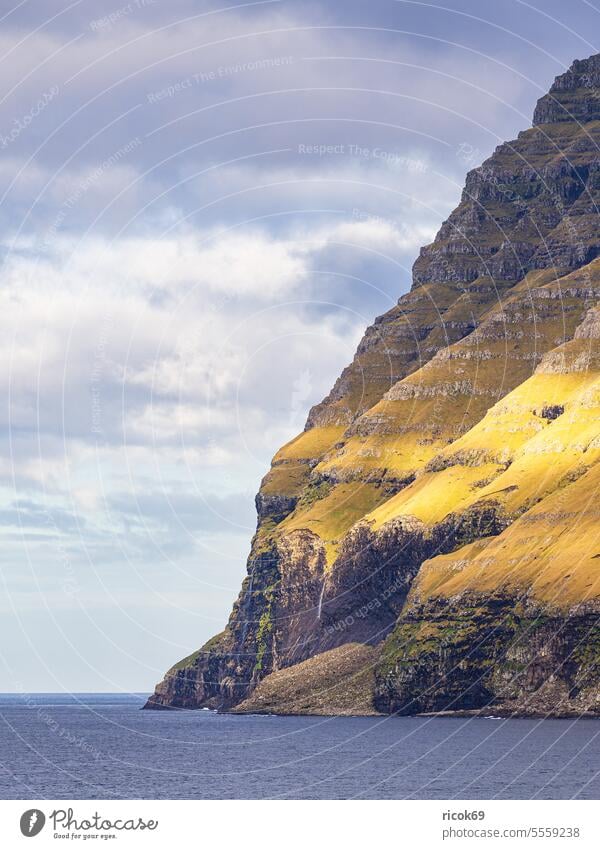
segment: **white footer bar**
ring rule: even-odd
[[[209,847],[239,847],[243,849],[268,849],[273,846],[288,849],[323,849],[327,847],[346,849],[373,847],[421,849],[487,847],[551,847],[568,849],[600,846],[600,804],[595,801],[208,801],[178,801],[27,800],[0,802],[0,844],[3,848],[75,844],[82,845]]]

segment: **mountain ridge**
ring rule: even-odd
[[[481,710],[559,715],[600,712],[600,570],[591,551],[600,523],[587,505],[597,481],[600,400],[600,233],[596,209],[600,193],[600,55],[576,61],[537,103],[532,128],[499,147],[480,167],[468,172],[460,203],[414,263],[412,289],[368,328],[354,358],[325,399],[310,410],[304,431],[277,452],[256,499],[258,522],[248,562],[248,573],[225,630],[168,672],[145,706],[253,710],[263,701],[272,712],[334,712],[338,710],[365,712],[365,695],[354,692],[360,679],[375,713]],[[585,527],[584,542],[576,543],[558,506],[572,499]],[[306,692],[300,701],[291,698],[290,681],[302,691],[303,674],[316,692],[335,691],[335,704]],[[567,605],[559,606],[540,589],[547,572]],[[580,550],[581,570],[571,568],[564,540]],[[333,684],[336,668],[349,689],[346,699]]]

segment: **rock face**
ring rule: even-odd
[[[468,174],[460,204],[415,261],[412,290],[367,330],[354,358],[325,399],[310,411],[305,431],[277,452],[256,499],[258,523],[248,562],[248,573],[225,630],[167,672],[146,707],[217,708],[222,710],[323,713],[414,712],[460,710],[553,715],[600,714],[600,514],[593,495],[600,483],[600,274],[600,158],[600,55],[572,65],[537,104],[533,127],[497,149],[483,165]]]
[[[600,120],[600,100],[597,93],[600,88],[600,55],[594,55],[583,61],[576,60],[567,72],[557,77],[548,94],[541,98],[536,107],[533,121],[534,125],[575,121],[583,123]]]

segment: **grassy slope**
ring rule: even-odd
[[[549,273],[533,272],[503,304],[487,309],[481,326],[473,333],[448,348],[399,383],[346,433],[341,426],[316,427],[302,434],[279,451],[262,491],[269,492],[275,481],[280,492],[295,491],[299,498],[295,509],[279,524],[265,529],[270,540],[303,527],[317,534],[325,543],[328,562],[333,564],[341,537],[364,516],[377,528],[399,515],[413,515],[431,525],[451,513],[488,497],[500,498],[512,513],[523,509],[544,491],[550,491],[576,462],[559,447],[551,453],[543,441],[543,433],[551,429],[554,441],[573,439],[569,407],[593,380],[593,372],[531,374],[543,354],[574,332],[585,313],[585,305],[575,289],[600,276],[600,260],[557,281]],[[590,352],[589,340],[571,340],[560,350],[573,357]],[[386,484],[413,476],[417,478],[390,498]],[[555,421],[544,417],[547,408],[567,404],[566,414]],[[515,321],[533,324],[534,333],[513,332]],[[545,490],[541,489],[540,470],[549,465]],[[526,478],[531,469],[529,488],[515,478]],[[548,465],[548,453],[555,455]],[[510,393],[495,404],[497,397]]]
[[[570,336],[581,317],[582,298],[565,295],[546,316],[536,299],[538,291],[556,289],[563,270],[553,267],[528,273],[518,285],[481,275],[469,284],[426,283],[416,287],[368,330],[355,358],[328,398],[311,413],[310,428],[278,451],[260,489],[264,495],[299,499],[295,511],[278,527],[267,521],[257,537],[259,551],[287,530],[308,527],[325,540],[330,561],[335,555],[338,539],[358,519],[386,501],[386,486],[397,488],[419,472],[450,443],[469,431],[497,399],[528,378],[540,355]],[[520,134],[516,141],[499,146],[493,158],[500,200],[463,198],[458,209],[474,207],[472,233],[461,225],[436,239],[436,249],[465,240],[473,249],[472,262],[480,264],[487,248],[501,249],[515,223],[515,196],[530,214],[518,220],[518,239],[542,249],[554,239],[572,241],[577,230],[580,243],[590,217],[587,213],[588,195],[585,191],[572,207],[578,221],[561,222],[553,230],[544,224],[549,204],[554,204],[550,171],[567,157],[573,167],[590,163],[590,146],[600,141],[600,121],[580,126],[574,122],[534,128]],[[493,463],[488,469],[466,472],[448,471],[439,486],[471,487],[500,471]],[[594,262],[586,269],[563,279],[585,282],[586,273],[598,274]],[[393,505],[382,505],[374,521],[394,516]],[[480,323],[480,329],[464,338],[464,327]],[[513,334],[510,321],[520,323],[521,333]],[[451,506],[448,495],[436,514]],[[449,383],[451,398],[438,389]],[[334,482],[331,488],[322,487],[323,479]],[[522,327],[533,328],[533,334],[523,334]],[[528,176],[518,177],[524,166]]]
[[[405,488],[366,517],[377,528],[396,516],[410,514],[431,525],[450,513],[463,509],[485,498],[500,498],[510,515],[517,513],[554,488],[561,479],[578,467],[585,447],[593,437],[597,426],[594,391],[598,374],[597,339],[572,339],[554,350],[548,366],[543,366],[497,403],[462,436],[436,453],[410,486]],[[530,337],[539,354],[565,335],[572,335],[581,318],[582,308],[568,313],[565,298],[555,299],[556,313],[538,322],[536,332]],[[492,365],[478,373],[476,385],[485,385],[487,380],[493,381],[494,368],[499,365],[492,359],[484,359],[483,363]],[[511,380],[521,376],[525,359],[520,359],[511,366]],[[572,282],[582,279],[578,271],[560,281],[564,291]],[[463,400],[457,393],[455,417],[468,415],[463,409]],[[589,269],[596,279],[600,274],[600,264],[597,260]],[[563,406],[565,412],[552,420],[553,409]],[[454,347],[460,352],[465,342]],[[519,346],[524,353],[525,344],[523,340]],[[547,289],[555,288],[559,284],[550,284]]]
[[[600,598],[600,511],[598,507],[598,494],[600,486],[600,467],[597,461],[583,476],[548,496],[518,519],[497,537],[473,543],[452,554],[439,556],[425,563],[413,588],[414,596],[421,600],[443,597],[453,597],[465,592],[492,595],[498,593],[532,597],[553,608],[570,609],[579,604]]]
[[[600,596],[600,509],[596,506],[600,483],[600,340],[600,325],[590,337],[578,337],[559,347],[545,359],[536,374],[490,410],[484,420],[445,452],[447,460],[471,460],[472,465],[458,464],[438,472],[424,473],[411,493],[407,490],[379,510],[410,512],[431,522],[441,517],[450,503],[453,513],[485,499],[500,499],[509,515],[518,517],[500,536],[472,543],[451,554],[436,557],[424,564],[412,592],[421,602],[434,597],[454,597],[464,592],[491,595],[498,592],[524,593],[549,605],[569,608]],[[489,458],[509,463],[485,487],[474,487],[471,482],[474,471],[490,470]],[[447,499],[449,472],[455,476],[451,499]],[[558,417],[547,419],[540,414],[546,411]]]

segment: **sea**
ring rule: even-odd
[[[220,714],[210,711],[141,711],[148,694],[0,694],[0,799],[492,799],[600,799],[600,724],[599,720],[407,717],[298,717]]]

